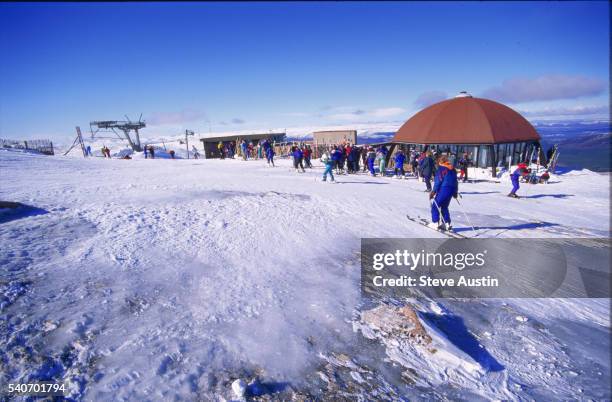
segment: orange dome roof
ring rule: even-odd
[[[533,126],[520,114],[507,106],[487,99],[476,98],[463,94],[457,97],[434,104],[420,111],[403,124],[393,138],[393,142],[417,144],[489,144],[534,141],[539,141],[540,137]]]

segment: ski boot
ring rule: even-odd
[[[440,231],[444,231],[445,229],[445,227],[443,223],[434,222],[430,222],[427,226],[435,230]]]

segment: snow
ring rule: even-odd
[[[280,393],[286,383],[293,389],[313,394],[336,374],[345,372],[353,391],[372,399],[372,392],[395,392],[417,400],[432,396],[466,399],[610,399],[610,312],[609,299],[526,299],[413,302],[438,351],[430,359],[390,345],[374,333],[377,344],[365,343],[363,332],[353,329],[361,310],[359,252],[361,237],[439,237],[444,236],[402,218],[405,213],[428,216],[429,206],[423,183],[362,175],[338,176],[339,185],[320,182],[322,167],[318,161],[305,173],[295,173],[287,160],[278,160],[274,169],[259,161],[184,159],[184,145],[166,144],[176,150],[178,159],[145,160],[138,152],[132,160],[47,156],[0,150],[0,200],[20,202],[34,208],[3,213],[0,218],[0,383],[52,378],[68,382],[72,399],[160,400],[177,398],[218,400],[235,398],[232,382],[241,379],[251,393],[250,379],[257,374],[265,383],[257,388]],[[462,206],[451,205],[455,230],[472,237],[465,212],[482,237],[609,237],[609,176],[583,170],[552,176],[549,185],[521,185],[518,201],[505,196],[511,187],[506,177],[461,184]],[[396,378],[392,364],[422,369],[419,389]],[[465,328],[462,340],[452,339],[458,328]]]

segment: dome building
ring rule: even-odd
[[[495,176],[497,167],[512,165],[529,158],[532,153],[540,148],[540,137],[534,127],[516,111],[500,103],[485,99],[473,97],[464,91],[455,97],[432,105],[418,112],[402,125],[393,138],[392,143],[400,145],[404,144],[413,145],[420,149],[428,148],[457,155],[467,152],[471,155],[474,167],[492,167],[493,176]]]

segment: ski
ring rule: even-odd
[[[468,237],[457,233],[452,231],[443,231],[434,229],[428,226],[429,221],[424,218],[420,217],[411,217],[410,215],[406,215],[406,216],[409,220],[420,224],[426,227],[439,233],[447,235],[448,237],[462,239],[467,239]]]

